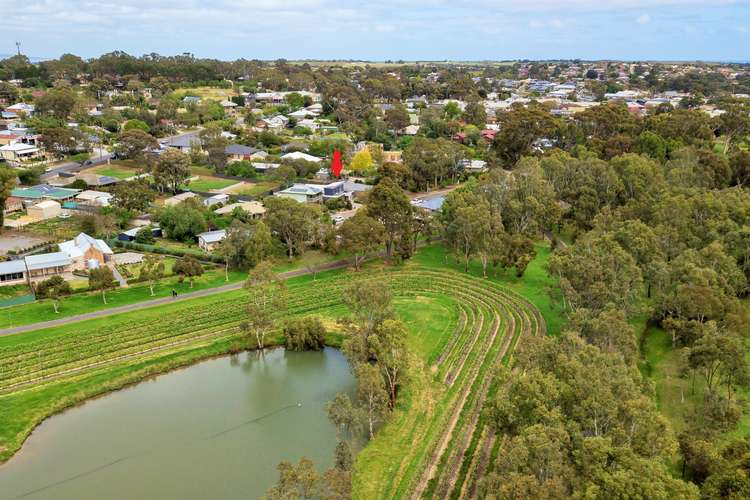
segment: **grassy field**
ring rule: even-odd
[[[184,187],[193,191],[206,192],[217,190],[219,190],[238,183],[238,181],[229,179],[224,179],[216,177],[203,176],[198,176],[200,178],[192,180]]]
[[[237,92],[230,88],[225,89],[213,87],[197,87],[193,88],[179,88],[174,91],[180,96],[185,96],[187,95],[200,97],[204,99],[210,99],[219,101],[227,99],[237,94]]]
[[[140,172],[138,170],[132,163],[112,162],[109,164],[101,165],[85,171],[84,173],[93,173],[106,176],[114,177],[118,179],[126,179],[135,176]]]
[[[270,191],[279,187],[278,182],[268,181],[262,181],[255,183],[243,182],[226,192],[233,194],[244,196],[260,196],[266,194]]]
[[[545,295],[542,289],[548,282],[541,269],[548,255],[544,246],[522,280],[509,273],[483,280],[473,266],[470,273],[459,272],[453,262],[446,263],[440,246],[431,246],[420,251],[415,258],[400,267],[371,262],[358,274],[340,270],[288,279],[289,303],[285,318],[315,314],[331,318],[345,313],[341,291],[355,279],[386,283],[393,293],[397,315],[409,326],[409,343],[417,357],[410,382],[391,420],[358,456],[353,484],[356,498],[400,498],[422,493],[443,497],[474,497],[477,479],[489,465],[497,443],[481,418],[482,403],[491,389],[493,367],[509,361],[513,350],[523,336],[545,333],[545,320],[559,329],[561,322],[548,302],[537,304],[545,318],[531,304]],[[245,293],[239,290],[170,304],[156,308],[0,338],[0,422],[0,462],[12,455],[35,425],[49,415],[89,398],[175,367],[226,352],[241,340],[238,327],[244,313]],[[341,333],[332,333],[328,340],[334,346],[341,341]],[[277,332],[271,343],[281,341]]]

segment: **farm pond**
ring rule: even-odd
[[[289,352],[279,348],[260,353],[252,352],[210,360],[172,372],[90,401],[48,419],[34,431],[17,455],[0,467],[0,499],[145,499],[260,498],[278,479],[276,467],[282,459],[296,463],[303,455],[312,458],[319,470],[331,467],[336,443],[335,429],[326,417],[324,405],[339,392],[353,392],[357,385],[345,358],[338,350],[327,348],[320,352]]]

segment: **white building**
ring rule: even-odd
[[[197,235],[199,247],[207,252],[213,251],[218,245],[222,241],[226,238],[226,230],[221,230],[211,231],[202,233]]]

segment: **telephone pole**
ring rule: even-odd
[[[15,43],[17,47],[17,55],[21,56],[20,47],[21,43],[17,41],[16,43],[15,41]]]

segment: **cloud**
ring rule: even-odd
[[[48,57],[71,51],[88,57],[116,49],[136,54],[155,52],[171,54],[189,51],[201,56],[264,58],[344,58],[485,59],[579,57],[584,58],[698,58],[707,53],[724,59],[748,46],[748,30],[724,29],[750,17],[750,0],[378,0],[215,0],[211,2],[186,0],[29,0],[19,9],[15,0],[0,0],[4,23],[0,52],[13,52],[15,46],[5,47],[11,40],[20,40],[30,56]],[[696,26],[696,37],[678,36],[687,30]],[[632,38],[634,23],[639,26],[639,39]]]

